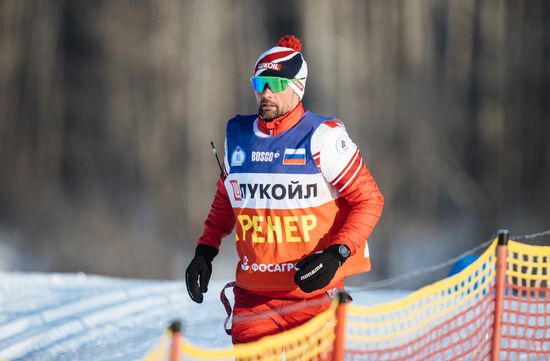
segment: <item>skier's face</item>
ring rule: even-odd
[[[293,91],[291,87],[287,87],[284,91],[273,93],[267,85],[262,93],[255,91],[255,93],[258,109],[258,113],[264,121],[270,121],[283,115],[295,108],[299,101],[298,95]]]

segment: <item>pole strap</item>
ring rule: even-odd
[[[232,331],[231,327],[227,326],[232,314],[232,308],[230,303],[226,295],[225,291],[227,288],[231,288],[235,287],[236,284],[237,283],[233,281],[226,284],[223,288],[220,293],[220,299],[226,311],[227,315],[224,322],[224,329],[227,335],[231,335],[231,331]]]

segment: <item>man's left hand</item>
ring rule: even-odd
[[[326,249],[322,252],[317,253],[307,256],[296,264],[297,272],[295,273],[294,280],[301,290],[307,293],[309,293],[327,286],[333,278],[337,270],[346,259],[338,251],[339,245],[335,245]]]

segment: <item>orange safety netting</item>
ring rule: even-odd
[[[491,348],[496,269],[495,242],[472,264],[460,273],[425,287],[399,301],[371,307],[349,306],[346,352],[346,360],[450,360],[463,359],[480,360],[490,356]]]
[[[336,325],[336,308],[338,303],[335,299],[329,308],[304,324],[281,334],[265,337],[255,342],[218,349],[199,347],[191,344],[185,340],[179,339],[180,360],[219,360],[260,361],[279,361],[283,359],[301,361],[312,361],[331,360],[333,345],[335,337],[334,329]],[[160,345],[154,351],[156,355],[149,355],[144,361],[169,360],[162,357],[162,351],[167,349],[168,345]]]
[[[459,273],[427,286],[398,301],[368,307],[347,305],[344,359],[348,361],[438,360],[550,360],[550,247],[525,245],[511,240],[504,255],[501,269],[505,274],[503,287],[497,287],[497,243],[496,239],[477,260]],[[200,348],[180,340],[182,360],[282,360],[333,360],[337,304],[335,300],[329,309],[303,325],[278,335],[266,337],[256,342],[223,349]],[[501,297],[497,297],[497,288],[502,290]],[[159,360],[164,358],[151,357],[146,360]],[[157,348],[156,355],[163,354]],[[497,316],[502,309],[502,317]],[[499,354],[494,352],[500,347]],[[166,345],[160,348],[166,350]]]
[[[504,296],[501,336],[501,348],[499,358],[503,360],[550,360],[550,290],[549,286],[550,276],[550,247],[532,246],[516,242],[510,241],[508,248],[506,274],[506,288]]]

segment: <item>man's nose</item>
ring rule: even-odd
[[[273,94],[273,91],[272,93],[270,86],[269,88],[269,84],[265,84],[267,85],[264,85],[264,92],[263,90],[262,94]]]
[[[263,95],[261,96],[271,96],[273,93],[271,89],[270,89],[268,84],[266,84],[264,88],[264,89],[261,94]]]

